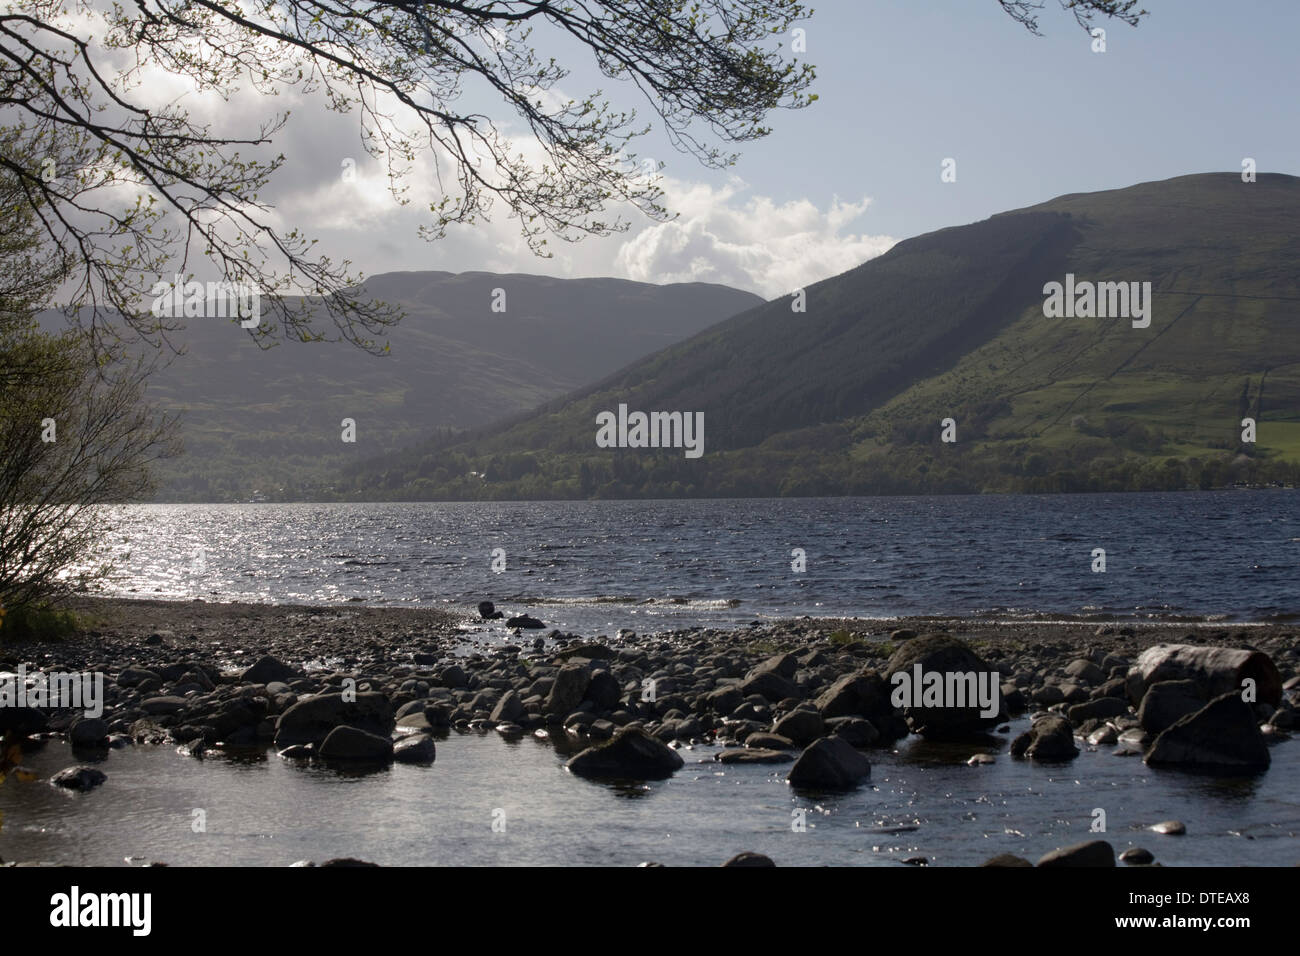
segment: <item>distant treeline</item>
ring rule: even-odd
[[[847,454],[811,456],[805,451],[758,449],[720,453],[691,462],[678,452],[618,451],[581,456],[520,453],[475,459],[455,451],[442,460],[428,455],[414,470],[391,470],[373,478],[358,476],[338,488],[344,497],[356,499],[465,500],[712,497],[1169,491],[1277,484],[1300,487],[1300,465],[1230,452],[1219,458],[1179,458],[1097,457],[1087,462],[1076,462],[1071,456],[1021,448],[1018,455],[1007,458],[1004,448],[960,452],[952,445],[940,450],[927,447],[889,447],[853,460]]]

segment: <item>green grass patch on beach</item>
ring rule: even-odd
[[[78,631],[82,623],[73,612],[52,607],[48,605],[26,605],[12,608],[5,608],[0,623],[0,643],[40,641],[55,641],[65,639]]]

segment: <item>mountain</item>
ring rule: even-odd
[[[807,289],[805,304],[790,296],[755,307],[523,416],[356,466],[341,481],[352,495],[423,498],[600,497],[1172,489],[1300,479],[1300,232],[1300,178],[1270,173],[1244,184],[1237,174],[1201,174],[1059,199],[901,242],[884,255]],[[695,459],[676,449],[597,447],[597,415],[630,411],[703,412],[705,452]],[[1047,317],[1049,282],[1082,289],[1087,283],[1133,283],[1134,308],[1149,281],[1151,313],[1146,328],[1139,317]],[[1257,422],[1256,442],[1242,441],[1246,416]],[[1104,304],[1122,307],[1117,288],[1102,288]]]
[[[180,412],[185,454],[159,466],[160,500],[245,500],[256,490],[272,500],[329,497],[329,477],[346,463],[419,442],[440,428],[463,429],[510,415],[572,390],[763,301],[757,295],[718,285],[700,283],[657,285],[614,279],[561,279],[520,274],[403,272],[372,276],[362,287],[375,298],[401,306],[406,316],[389,334],[390,354],[378,358],[343,343],[284,343],[262,350],[230,319],[193,319],[173,341],[185,351],[152,376],[147,395],[164,409]],[[356,444],[341,441],[343,418],[356,420]]]

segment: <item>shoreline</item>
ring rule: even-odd
[[[535,630],[516,635],[474,628],[473,619],[441,609],[313,606],[81,597],[66,604],[84,620],[84,630],[62,641],[0,645],[0,671],[93,672],[105,675],[102,718],[54,709],[27,731],[26,753],[63,738],[80,766],[47,767],[51,783],[77,790],[115,789],[116,751],[175,750],[160,786],[180,800],[205,756],[224,755],[232,763],[279,759],[293,775],[308,767],[338,770],[353,778],[399,762],[445,777],[446,759],[433,756],[466,736],[499,735],[505,742],[493,760],[510,761],[522,736],[552,752],[547,761],[569,761],[555,795],[560,804],[588,793],[572,762],[628,737],[680,769],[681,754],[710,767],[686,772],[685,780],[710,779],[723,768],[740,779],[788,781],[790,795],[858,790],[872,762],[894,762],[900,749],[924,736],[915,706],[894,703],[882,675],[912,670],[915,653],[926,667],[996,673],[1003,707],[994,721],[976,724],[969,708],[940,704],[941,716],[963,722],[954,747],[939,741],[929,754],[952,766],[1012,762],[1026,787],[1055,773],[1050,764],[1082,755],[1138,771],[1157,739],[1126,682],[1142,652],[1158,642],[1250,648],[1270,657],[1287,688],[1274,709],[1247,711],[1241,734],[1266,735],[1280,765],[1268,773],[1292,780],[1298,766],[1290,732],[1300,726],[1300,629],[1208,623],[1171,627],[1137,623],[999,623],[940,617],[875,620],[793,618],[740,628],[699,628],[601,638]],[[1027,716],[1059,752],[1037,770],[1014,735]],[[829,777],[804,785],[792,776],[814,750],[821,760],[834,751]],[[834,776],[857,761],[861,765],[847,785]],[[358,693],[354,704],[339,699],[349,681]],[[344,739],[366,752],[338,753]],[[1195,825],[1199,816],[1191,803],[1182,814]],[[647,677],[659,695],[643,696]],[[628,771],[626,779],[663,779]]]
[[[445,607],[341,602],[310,604],[95,595],[74,595],[60,606],[77,613],[90,630],[172,630],[186,625],[209,631],[213,625],[235,620],[300,623],[304,615],[318,624],[340,619],[377,625],[386,636],[401,627],[434,629],[438,636],[497,635],[467,606],[462,612]],[[1246,629],[1253,636],[1300,632],[1300,621],[1254,620],[1196,617],[1165,619],[1117,617],[1080,618],[1047,614],[1041,617],[1015,617],[946,615],[852,616],[830,615],[789,615],[752,619],[750,624],[706,623],[635,632],[640,638],[665,637],[687,633],[752,633],[785,628],[847,630],[852,634],[885,638],[894,630],[945,630],[960,636],[964,631],[990,638],[989,630],[1007,631],[1009,636],[1042,630],[1045,636],[1097,639],[1109,637],[1165,637],[1174,630],[1229,632]],[[518,612],[545,616],[545,605],[517,600]],[[519,634],[528,641],[558,633],[549,623],[544,628]],[[616,639],[614,634],[563,634],[570,639]],[[639,622],[630,620],[626,629],[632,631]]]

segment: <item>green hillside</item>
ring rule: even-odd
[[[785,298],[757,307],[514,421],[425,445],[353,468],[342,483],[356,495],[416,498],[729,495],[1172,489],[1300,479],[1300,248],[1300,178],[1268,174],[1247,185],[1235,174],[1203,174],[1098,193],[1078,194],[909,240],[862,266],[809,288],[804,314]],[[688,460],[680,450],[597,448],[594,416],[622,403],[634,410],[703,411],[706,425],[704,457]],[[1134,328],[1129,318],[1046,318],[1044,283],[1064,281],[1067,272],[1081,281],[1151,282],[1154,310],[1149,328]],[[1257,442],[1242,444],[1240,422],[1247,415],[1257,420]],[[940,422],[953,418],[957,441],[943,443]]]
[[[463,429],[527,410],[764,301],[756,295],[719,285],[700,283],[658,285],[613,279],[565,279],[517,274],[404,272],[372,276],[363,286],[374,298],[400,306],[406,317],[389,333],[390,354],[375,357],[342,343],[284,343],[262,350],[234,321],[193,318],[173,342],[185,352],[151,376],[148,396],[164,409],[179,413],[184,454],[159,465],[160,501],[244,501],[257,492],[271,501],[332,498],[334,477],[341,467],[418,442],[440,429]],[[340,424],[345,417],[356,421],[356,443],[343,443]],[[505,311],[493,311],[494,297]]]

